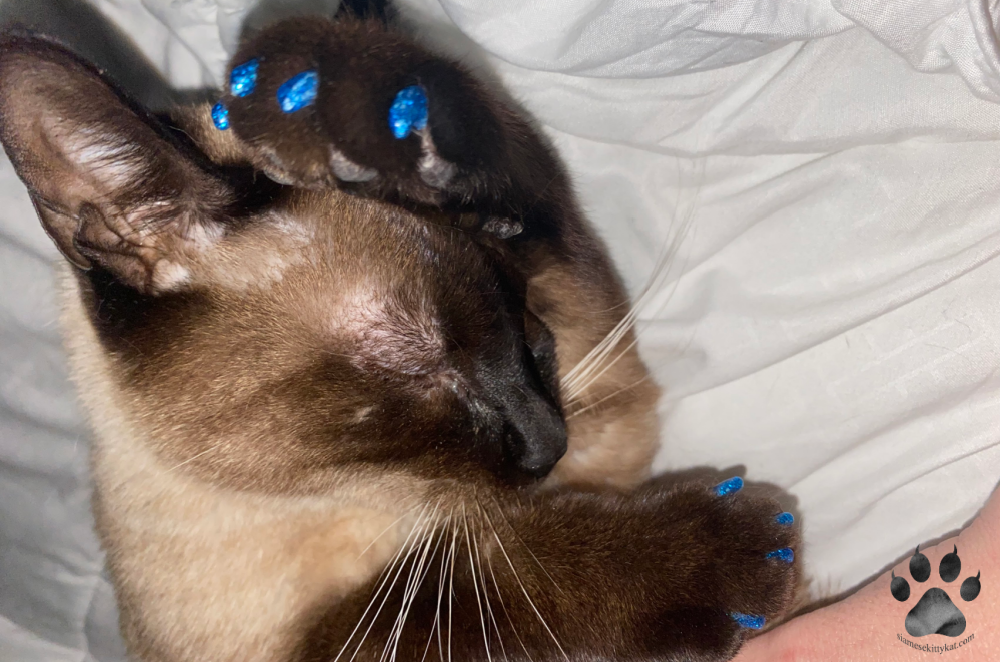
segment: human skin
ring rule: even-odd
[[[865,662],[876,661],[882,662],[909,661],[931,653],[913,649],[897,639],[897,633],[919,645],[937,646],[958,644],[974,633],[974,639],[961,647],[941,653],[948,662],[1000,660],[1000,581],[1000,497],[995,491],[976,519],[957,536],[922,550],[931,563],[932,575],[925,583],[918,583],[910,577],[907,557],[892,569],[897,577],[903,576],[910,584],[911,597],[902,603],[895,600],[890,593],[891,574],[887,572],[846,599],[793,620],[748,642],[733,662],[837,661]],[[934,586],[943,587],[967,619],[967,627],[959,637],[932,635],[917,637],[908,635],[904,626],[905,617],[927,589]],[[957,545],[963,568],[958,579],[950,583],[943,582],[938,575],[939,561]],[[964,602],[959,595],[959,587],[965,578],[981,572],[982,591],[974,601]]]

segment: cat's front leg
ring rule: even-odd
[[[323,613],[312,627],[301,650],[301,660],[333,659],[337,654],[361,660],[392,659],[416,662],[423,659],[567,661],[588,660],[718,662],[732,658],[750,633],[783,614],[792,606],[799,572],[794,560],[799,536],[790,516],[771,500],[738,493],[738,479],[718,486],[690,485],[669,489],[654,485],[626,494],[543,493],[530,498],[477,498],[476,503],[453,509],[438,526],[426,526],[412,535],[397,561],[375,582]]]

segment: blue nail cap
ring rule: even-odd
[[[217,129],[222,130],[228,129],[230,125],[229,118],[229,112],[225,105],[220,101],[213,106],[211,110],[211,115],[213,122]]]
[[[780,525],[788,526],[793,524],[795,520],[793,514],[789,512],[783,512],[775,517],[775,522]]]
[[[715,494],[720,497],[735,493],[742,489],[744,485],[744,481],[740,477],[736,476],[724,481],[716,486],[714,489]]]
[[[293,113],[314,103],[317,95],[319,80],[318,73],[312,69],[300,73],[287,80],[277,89],[277,98],[282,111],[286,113]]]
[[[420,130],[426,127],[428,118],[428,106],[427,97],[422,87],[416,85],[405,88],[398,92],[389,110],[389,124],[395,138],[400,139],[406,138],[412,130]]]
[[[732,612],[730,615],[732,619],[738,623],[741,627],[754,630],[758,630],[762,629],[766,621],[765,617],[760,615],[750,615],[737,612]]]
[[[245,97],[253,92],[256,84],[259,62],[256,57],[234,68],[233,68],[230,74],[230,91],[232,95],[239,97]]]
[[[766,557],[770,559],[775,558],[787,563],[792,563],[794,560],[794,552],[791,548],[785,547],[768,553]]]

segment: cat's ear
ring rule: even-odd
[[[36,37],[11,36],[0,39],[0,139],[19,177],[25,182],[45,229],[67,259],[80,268],[103,267],[124,283],[149,294],[180,287],[189,279],[189,265],[224,232],[219,213],[231,197],[225,184],[199,165],[198,156],[170,137],[150,115],[128,100],[94,68],[60,46]]]

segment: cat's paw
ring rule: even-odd
[[[505,146],[502,109],[463,68],[436,56],[374,22],[311,18],[287,20],[266,30],[242,46],[233,59],[227,89],[212,113],[217,129],[232,132],[246,145],[256,166],[281,183],[310,187],[337,186],[384,197],[396,196],[434,205],[447,199],[467,197],[489,184],[500,168]]]
[[[780,510],[777,503],[771,499],[741,494],[743,482],[738,476],[714,486],[711,491],[715,507],[713,515],[717,520],[708,526],[713,531],[719,586],[723,592],[726,613],[742,628],[759,631],[771,620],[784,614],[793,603],[799,578],[799,567],[795,560],[799,537],[793,514]]]
[[[709,488],[702,485],[687,486],[674,492],[670,505],[675,517],[691,519],[692,525],[683,561],[701,568],[690,583],[691,603],[720,611],[742,631],[759,630],[775,619],[785,615],[794,603],[799,582],[800,569],[795,557],[800,543],[799,532],[792,514],[783,511],[774,499],[743,492],[743,479],[735,477]]]
[[[669,487],[670,477],[659,478],[637,493],[643,504],[656,510],[652,525],[664,534],[651,539],[649,551],[655,555],[655,565],[668,571],[655,574],[663,602],[648,629],[653,635],[649,640],[649,653],[654,657],[672,658],[680,650],[686,651],[687,659],[710,662],[732,659],[747,637],[786,616],[796,602],[800,571],[795,557],[799,547],[799,532],[792,515],[781,508],[777,501],[744,488],[742,479],[735,477],[713,486],[703,483],[688,483]]]

